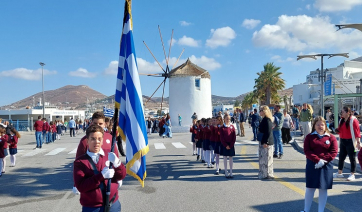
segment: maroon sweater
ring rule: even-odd
[[[14,136],[9,136],[8,142],[9,144],[9,148],[17,148],[18,138],[16,135],[12,135]]]
[[[50,131],[50,126],[48,122],[44,122],[42,130],[44,131],[48,131],[46,132]]]
[[[225,147],[230,146],[228,147],[233,148],[236,140],[236,136],[235,129],[233,125],[228,126],[230,127],[225,127],[224,125],[222,126],[221,126],[219,130],[220,130],[220,140],[223,146]]]
[[[335,136],[331,134],[329,135],[331,136],[324,136],[320,139],[319,136],[315,134],[310,134],[306,136],[304,143],[304,151],[307,159],[308,159],[314,162],[314,163],[318,163],[320,159],[326,160],[327,162],[331,162],[336,156],[338,152],[338,144]]]
[[[203,126],[201,125],[199,125],[197,136],[198,141],[199,140],[203,140]]]
[[[210,140],[211,133],[211,129],[210,126],[206,126],[202,128],[203,134],[203,139],[205,140],[207,140],[205,139]]]
[[[35,130],[38,131],[38,132],[43,130],[43,123],[44,125],[43,121],[39,120],[35,122],[34,125]]]
[[[0,158],[4,158],[5,157],[4,150],[5,149],[7,149],[8,135],[4,134],[4,135],[0,137]]]
[[[83,155],[87,152],[88,147],[87,146],[87,139],[85,135],[80,141],[80,142],[77,149],[76,158],[77,158]],[[112,136],[110,133],[106,132],[105,131],[103,138],[103,143],[101,148],[104,150],[107,149],[107,150],[111,150],[112,142]],[[115,145],[114,148],[114,152],[119,158],[119,155],[117,145]]]
[[[108,180],[105,180],[101,172],[105,166],[105,163],[108,159],[108,155],[109,151],[103,149],[105,156],[100,155],[99,160],[96,166],[99,173],[95,175],[91,165],[87,158],[86,153],[75,160],[74,164],[73,179],[74,177],[75,186],[81,194],[80,195],[80,202],[82,206],[87,207],[101,207],[103,203],[103,198],[101,190],[99,187],[100,183],[104,183],[105,190]],[[111,200],[115,194],[116,196],[114,202],[118,200],[118,185],[117,181],[123,180],[126,175],[126,169],[122,163],[119,167],[114,169],[115,171],[114,177],[111,180],[111,187],[110,198]]]

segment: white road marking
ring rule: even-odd
[[[235,145],[240,146],[238,145],[242,145],[242,143],[240,142],[235,142]]]
[[[194,143],[192,142],[188,142],[192,145]]]
[[[179,142],[175,142],[171,144],[177,148],[185,148],[187,147],[183,145],[183,144]]]
[[[162,143],[154,143],[155,149],[166,149],[165,145]]]
[[[243,140],[243,142],[254,145],[258,145],[260,143],[257,141],[253,141]]]
[[[75,154],[77,152],[77,148],[74,149],[70,152],[67,154]]]
[[[57,148],[53,150],[46,154],[47,155],[55,155],[61,152],[67,148]]]
[[[33,156],[37,154],[46,150],[47,149],[35,149],[31,151],[22,156],[22,157],[26,157]]]

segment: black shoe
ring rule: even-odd
[[[219,169],[219,173],[221,171],[220,167]]]
[[[199,161],[200,157],[200,155],[197,155],[197,161]]]
[[[217,171],[213,174],[215,175],[219,175],[219,172]]]
[[[278,158],[278,155],[274,154],[273,157],[274,158]]]
[[[233,175],[229,175],[229,178],[232,179],[234,178]]]
[[[42,147],[43,146],[38,147],[41,149]]]
[[[281,153],[278,158],[278,159],[282,159],[283,155]]]
[[[215,162],[212,162],[212,165],[215,165]]]
[[[201,163],[205,163],[205,160],[202,160]]]

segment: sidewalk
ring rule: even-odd
[[[291,133],[293,137],[293,142],[291,142],[291,145],[299,152],[303,154],[304,154],[303,143],[304,145],[303,139],[303,135],[302,137],[300,131],[296,131],[296,135],[293,130]],[[362,171],[358,161],[357,156],[359,151],[357,151],[356,156],[356,172],[361,173],[362,173]],[[348,159],[348,155],[345,160],[345,163],[344,168],[349,169],[351,168],[349,157]],[[339,159],[339,150],[338,153],[336,157],[332,162],[334,165],[338,167]],[[333,135],[337,138],[338,144],[339,146],[339,137],[338,133]]]

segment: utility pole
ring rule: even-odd
[[[321,58],[321,69],[319,72],[319,79],[321,83],[320,103],[321,107],[321,116],[324,117],[324,82],[326,78],[326,74],[323,68],[323,60],[324,56],[328,56],[328,59],[335,56],[342,56],[348,58],[349,58],[348,53],[340,53],[336,54],[324,54],[306,55],[301,55],[297,56],[297,60],[303,59],[306,58],[311,58],[316,60],[318,56],[319,57]]]
[[[44,63],[42,62],[38,63],[42,66],[42,98],[43,114],[43,118],[45,118],[45,106],[44,91],[44,77],[43,66],[47,64]]]

